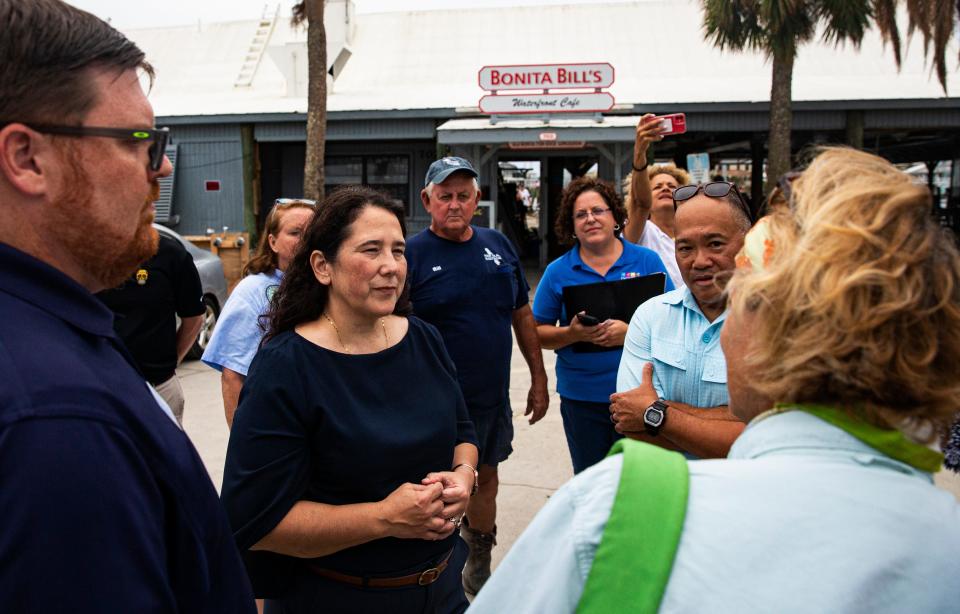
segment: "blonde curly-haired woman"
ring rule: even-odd
[[[743,264],[729,284],[729,314],[721,336],[727,364],[731,412],[749,423],[725,460],[689,461],[635,442],[561,487],[525,532],[473,603],[474,612],[573,612],[632,611],[737,613],[744,612],[955,612],[960,599],[960,503],[932,483],[931,473],[940,468],[943,456],[927,447],[960,408],[960,258],[954,241],[932,220],[930,192],[881,158],[846,148],[824,149],[792,185],[790,200],[748,235]]]

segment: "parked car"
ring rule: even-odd
[[[196,341],[188,354],[188,358],[199,359],[203,352],[213,332],[220,312],[227,298],[227,285],[221,260],[217,255],[196,246],[172,230],[158,224],[154,224],[154,228],[160,233],[181,243],[190,254],[199,273],[202,286],[203,301],[206,308],[202,327]]]

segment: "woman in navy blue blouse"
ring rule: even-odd
[[[476,482],[477,447],[452,363],[435,328],[406,314],[403,209],[375,190],[355,186],[335,191],[319,207],[271,305],[269,333],[253,362],[242,391],[228,447],[222,497],[258,597],[267,597],[265,612],[462,612],[467,606],[460,577],[467,550],[456,531]]]

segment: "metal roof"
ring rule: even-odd
[[[679,108],[687,104],[744,103],[769,100],[771,66],[760,54],[721,52],[703,40],[701,7],[699,0],[647,1],[625,3],[356,14],[352,54],[327,96],[329,112],[435,109],[474,109],[482,93],[476,75],[483,65],[579,62],[610,62],[616,69],[616,81],[609,89],[619,105],[646,105]],[[145,52],[159,73],[151,97],[158,117],[252,114],[303,114],[306,110],[306,97],[286,97],[286,80],[268,53],[261,62],[249,88],[233,87],[260,22],[253,20],[195,26],[125,31]],[[801,47],[794,69],[793,92],[794,101],[898,100],[944,100],[944,93],[925,62],[919,36],[904,46],[904,63],[899,73],[876,32],[869,32],[859,49],[815,43]],[[307,35],[281,18],[267,43],[273,47],[304,41]],[[956,70],[958,51],[955,42],[947,52],[952,68],[948,75],[949,92],[960,92],[960,75]]]

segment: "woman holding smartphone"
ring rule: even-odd
[[[674,288],[660,257],[651,250],[622,240],[620,233],[627,217],[623,202],[611,184],[591,177],[581,177],[571,182],[563,191],[555,229],[561,244],[572,244],[571,249],[548,266],[537,288],[533,309],[542,348],[557,350],[557,385],[561,400],[561,413],[575,474],[602,459],[615,441],[621,437],[609,419],[609,398],[616,388],[616,377],[628,323],[613,319],[598,321],[593,314],[568,314],[562,299],[563,287],[616,281],[658,273],[665,274],[666,292]],[[587,342],[603,347],[603,351],[577,354],[572,346],[578,342]]]

